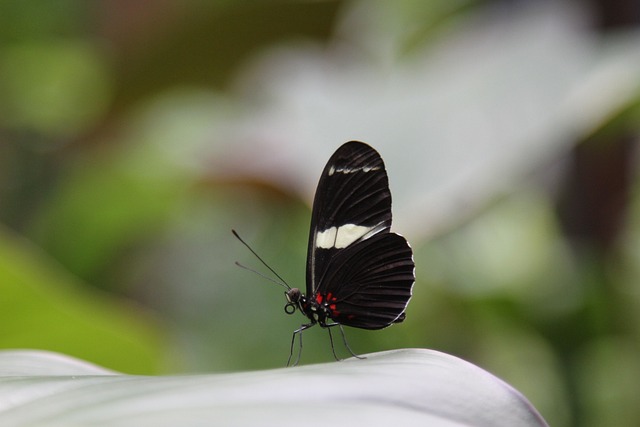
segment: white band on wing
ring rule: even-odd
[[[378,232],[384,228],[383,224],[378,224],[374,226],[360,226],[353,224],[346,224],[336,228],[335,226],[323,231],[317,232],[315,243],[317,248],[329,249],[333,248],[340,249],[345,248],[354,242],[360,239],[365,239]]]
[[[372,171],[376,171],[382,168],[378,166],[366,166],[368,165],[353,168],[341,167],[336,168],[333,164],[328,171],[328,175],[331,176],[336,172],[344,174],[349,174],[359,172],[361,171],[366,173]]]

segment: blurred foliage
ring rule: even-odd
[[[348,139],[361,139],[377,147],[387,162],[394,199],[395,229],[408,237],[415,251],[418,278],[405,323],[377,332],[348,329],[350,346],[361,353],[401,347],[428,347],[455,354],[494,372],[527,395],[551,425],[638,425],[639,332],[640,222],[636,157],[640,111],[640,58],[637,22],[618,22],[608,8],[632,8],[625,2],[398,1],[252,2],[0,1],[0,319],[0,348],[49,348],[126,372],[221,371],[282,366],[288,357],[290,334],[303,319],[285,315],[282,288],[235,266],[234,261],[264,269],[229,232],[234,227],[291,286],[303,287],[310,200],[321,169],[333,150]],[[314,329],[305,334],[303,363],[332,360],[326,332]]]
[[[3,327],[0,337],[3,347],[14,348],[38,347],[75,354],[86,359],[120,368],[127,371],[145,374],[157,372],[163,362],[169,362],[158,325],[145,309],[90,289],[82,289],[75,278],[71,277],[25,241],[4,229],[0,235],[0,277],[2,281],[2,297],[0,303]]]

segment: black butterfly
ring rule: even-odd
[[[315,324],[328,329],[333,353],[337,360],[330,328],[339,326],[344,343],[353,356],[358,357],[349,347],[344,336],[343,325],[372,330],[384,328],[405,319],[405,310],[410,299],[415,278],[412,250],[405,238],[389,231],[392,221],[391,206],[391,195],[384,163],[376,150],[362,142],[353,141],[343,144],[330,158],[321,175],[313,204],[307,260],[306,293],[290,287],[274,272],[287,289],[285,312],[292,315],[298,309],[310,320],[293,332],[288,366],[292,357],[296,336],[299,336],[300,349],[294,365],[298,363],[302,349],[302,332]]]

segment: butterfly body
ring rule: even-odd
[[[308,298],[297,288],[293,288],[285,293],[288,301],[287,307],[284,309],[291,314],[297,309],[301,311],[310,321],[312,325],[317,323],[322,327],[328,327],[328,321],[339,314],[336,308],[335,299],[331,294],[325,296],[318,294],[313,298]]]

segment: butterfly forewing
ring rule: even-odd
[[[403,237],[389,232],[391,224],[391,198],[385,166],[378,152],[364,143],[352,141],[340,147],[329,160],[320,178],[314,201],[311,224],[307,263],[307,295],[319,302],[327,303],[332,313],[331,318],[341,324],[368,329],[379,329],[404,319],[404,311],[411,296],[411,290],[414,280],[414,266],[411,249]]]
[[[307,261],[307,295],[313,294],[327,268],[327,263],[336,253],[366,236],[381,232],[387,232],[391,225],[391,198],[386,171],[380,155],[368,145],[357,141],[351,141],[342,145],[329,160],[321,175],[317,188],[313,206]]]

